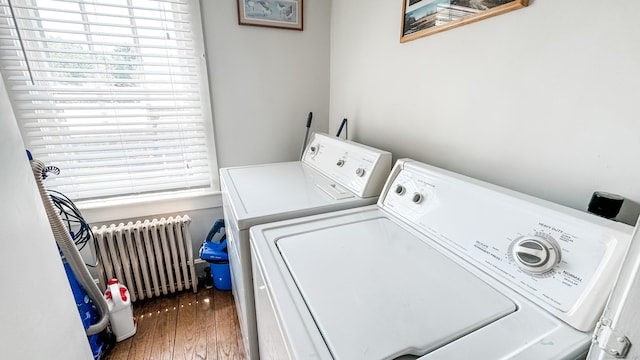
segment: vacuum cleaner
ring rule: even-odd
[[[48,168],[40,161],[33,158],[28,150],[27,153],[34,177],[56,242],[65,262],[65,268],[86,332],[95,359],[99,359],[103,352],[102,343],[97,336],[106,329],[109,323],[109,310],[107,302],[90,274],[70,233],[59,214],[44,186],[43,180],[50,171],[55,172],[52,168]]]

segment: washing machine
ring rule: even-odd
[[[422,359],[426,360],[441,359],[577,359],[586,356],[595,325],[611,290],[633,231],[632,227],[407,159],[396,162],[376,205],[256,226],[250,230],[259,341],[262,359]]]
[[[258,350],[249,241],[249,228],[254,225],[343,209],[375,204],[391,168],[391,153],[357,143],[320,133],[313,133],[300,161],[250,166],[232,167],[219,169],[223,199],[223,208],[226,225],[230,271],[232,280],[232,291],[234,296],[247,359],[259,359]]]

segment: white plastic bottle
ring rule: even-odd
[[[109,310],[109,317],[112,331],[116,337],[117,342],[121,341],[132,336],[136,333],[136,324],[133,317],[130,295],[128,289],[123,285],[119,283],[118,279],[113,278],[108,281],[108,288],[105,292],[105,298],[107,302]]]

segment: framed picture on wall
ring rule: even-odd
[[[238,4],[238,20],[240,25],[244,25],[268,27],[297,30],[303,31],[303,0],[237,0]]]
[[[529,0],[403,0],[402,22],[400,42],[405,42],[485,19],[527,6]]]

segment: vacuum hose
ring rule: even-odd
[[[64,225],[44,187],[42,176],[44,168],[44,164],[38,160],[31,160],[31,166],[50,224],[52,230],[57,244],[62,252],[78,280],[98,309],[100,316],[100,320],[86,329],[86,335],[92,335],[102,332],[107,326],[109,321],[108,314],[108,305],[102,294],[85,265],[83,260],[68,230]]]

